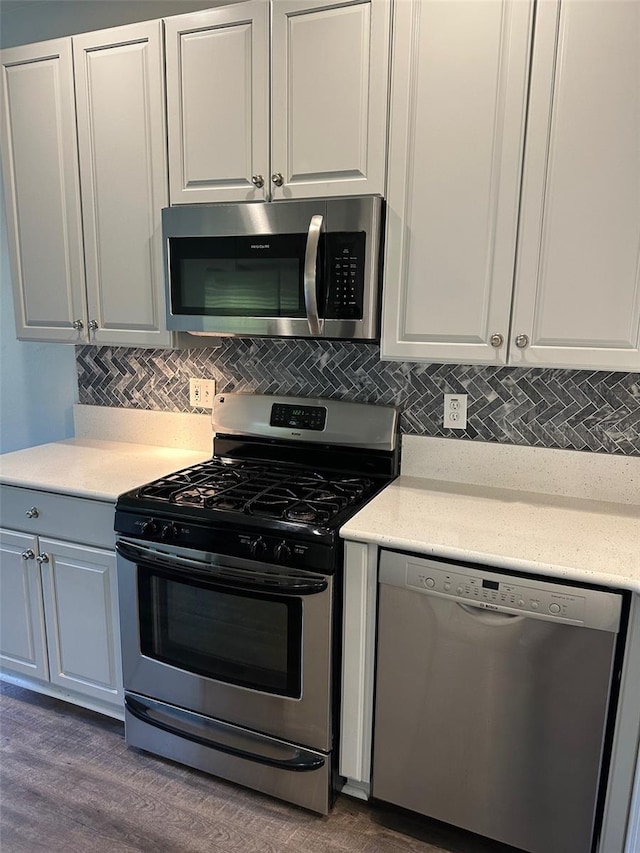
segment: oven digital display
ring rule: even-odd
[[[325,429],[327,408],[320,406],[296,406],[288,404],[273,404],[271,411],[270,426],[321,431]]]

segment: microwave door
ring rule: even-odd
[[[312,215],[309,226],[306,245],[304,262],[303,283],[304,301],[310,336],[319,337],[323,335],[324,320],[320,318],[318,307],[318,283],[317,278],[319,245],[324,219],[321,214]]]

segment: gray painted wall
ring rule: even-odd
[[[77,381],[74,346],[61,345],[16,341],[13,314],[13,299],[6,241],[6,224],[3,197],[0,224],[0,453],[73,436],[72,406],[77,396]],[[29,43],[145,20],[221,5],[222,0],[170,0],[63,0],[3,0],[0,4],[0,48]]]

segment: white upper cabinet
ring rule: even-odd
[[[168,203],[162,23],[155,21],[2,51],[2,156],[6,194],[8,234],[18,337],[25,339],[104,344],[169,346],[172,337],[165,329],[160,209]]]
[[[71,40],[61,39],[2,51],[1,120],[2,159],[7,217],[8,241],[18,338],[72,342],[82,339],[82,332],[73,326],[86,321],[85,290],[76,135]]]
[[[414,360],[628,370],[640,370],[640,3],[621,0],[545,0],[534,5],[524,0],[404,0],[395,7],[387,232],[382,357]]]
[[[506,361],[525,118],[525,105],[533,4],[527,0],[403,0],[395,5],[382,354],[384,358],[501,364]]]
[[[269,4],[263,0],[254,0],[229,7],[165,19],[170,192],[171,204],[221,201],[264,200],[269,187]]]
[[[165,328],[164,285],[162,262],[161,209],[168,204],[162,28],[162,21],[153,21],[73,37],[79,149],[85,243],[86,281],[91,340],[95,343],[160,345],[169,344],[171,337]]]
[[[274,198],[299,198],[344,195],[384,194],[386,152],[390,9],[390,0],[366,0],[362,2],[342,2],[338,0],[277,0],[273,5],[272,34],[272,147],[271,151],[272,193]]]
[[[617,0],[546,2],[538,6],[533,57],[527,145],[523,183],[522,212],[511,344],[511,363],[587,368],[640,370],[640,3]],[[522,348],[513,345],[517,335],[521,340]]]
[[[237,5],[165,19],[170,190],[171,203],[242,201],[384,193],[386,147],[390,9],[389,0],[346,2],[339,0],[252,0]]]

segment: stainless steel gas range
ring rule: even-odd
[[[122,638],[127,743],[325,814],[340,783],[336,775],[340,668],[342,555],[339,527],[398,474],[397,413],[396,408],[315,399],[225,394],[216,396],[213,413],[214,453],[212,459],[121,495],[116,506],[119,599]]]

